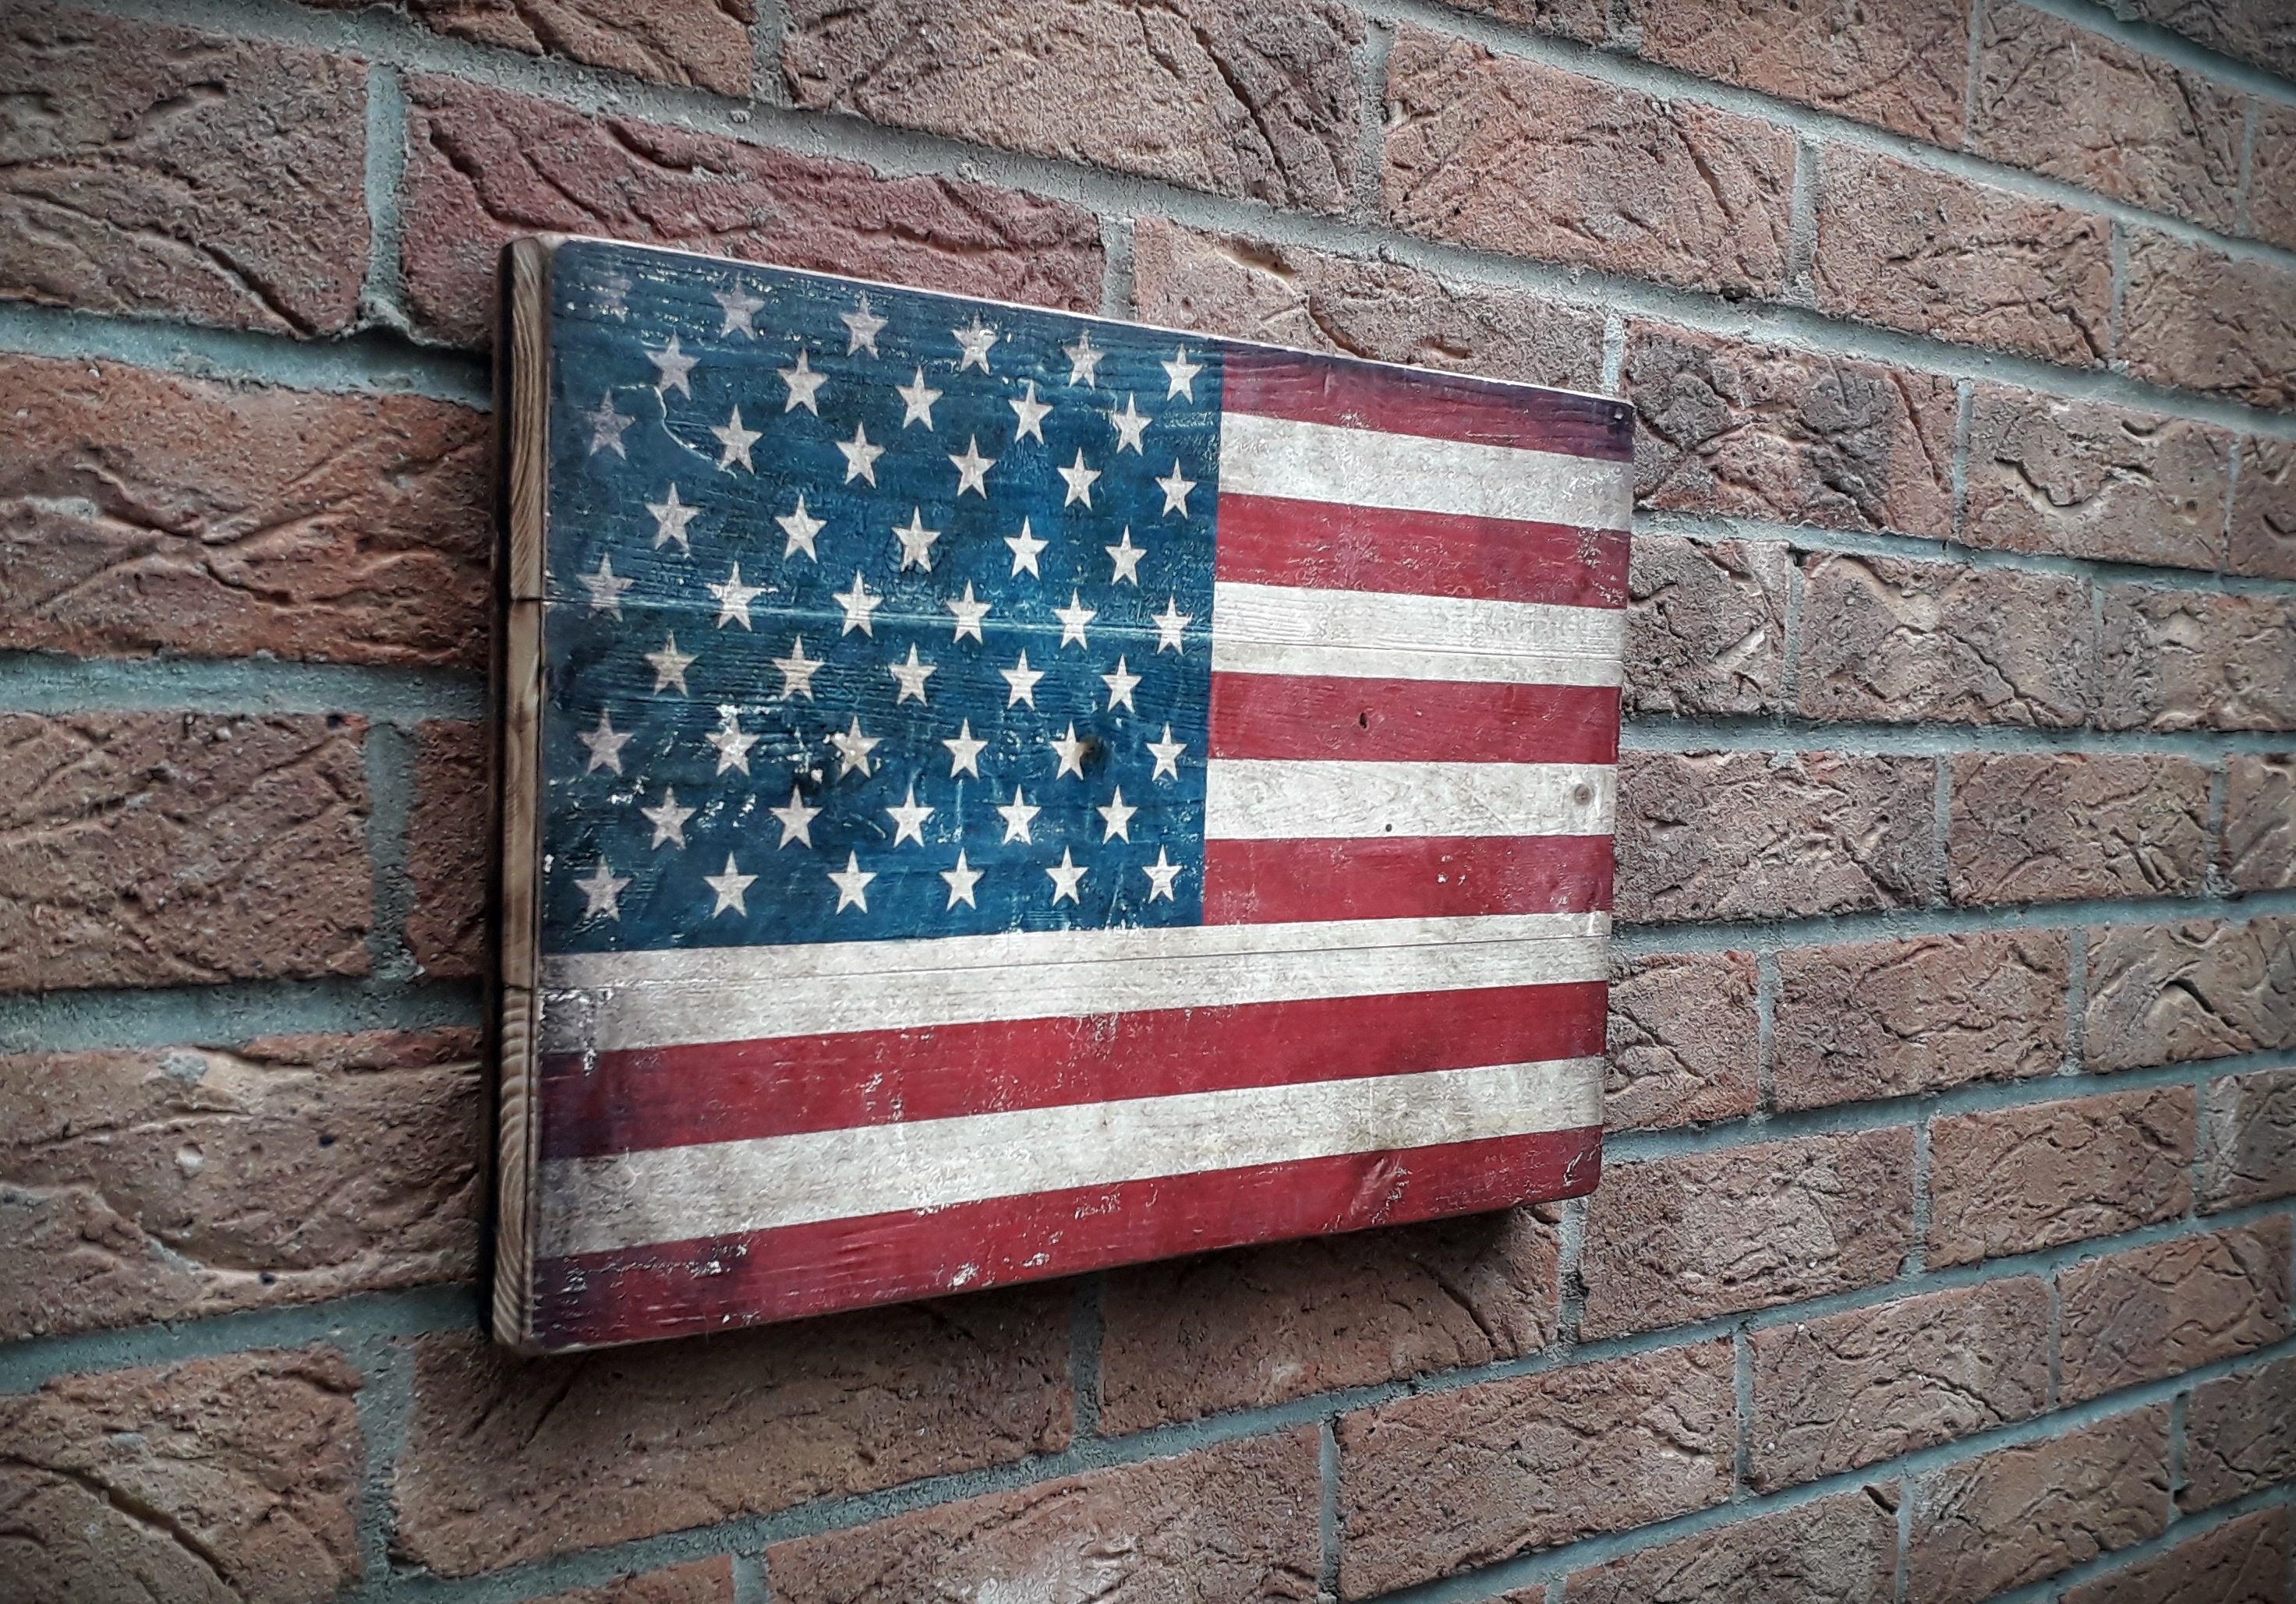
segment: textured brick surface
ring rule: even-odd
[[[748,29],[756,18],[752,0],[406,0],[413,17],[443,34],[493,47],[554,55],[668,84],[690,85],[746,99],[751,86],[752,47]],[[333,10],[358,10],[365,0],[302,0]]]
[[[2234,500],[2228,542],[2227,567],[2234,573],[2296,579],[2296,443],[2250,435],[2241,441],[2240,480]]]
[[[353,1398],[359,1379],[332,1348],[294,1353],[243,1353],[173,1366],[63,1378],[30,1395],[0,1398],[0,1506],[9,1512],[0,1544],[7,1555],[9,1595],[36,1604],[121,1600],[217,1600],[218,1604],[319,1604],[349,1587],[362,1573],[356,1523],[360,1446]]]
[[[2284,1358],[2258,1369],[2203,1383],[2193,1390],[2185,1422],[2185,1486],[2178,1497],[2185,1510],[2204,1510],[2259,1487],[2296,1477],[2296,1358]]]
[[[484,1188],[482,1079],[476,1031],[272,1039],[234,1052],[187,1048],[0,1057],[0,1338],[169,1320],[476,1275]]]
[[[2251,224],[2245,232],[2286,249],[2296,249],[2296,108],[2259,100],[2257,103],[2249,209]]]
[[[1305,1428],[958,1502],[851,1529],[774,1545],[766,1553],[775,1599],[782,1604],[861,1604],[862,1600],[898,1600],[906,1604],[972,1604],[976,1601],[1096,1599],[1287,1600],[1315,1604],[1321,1564],[1317,1435]]]
[[[2062,1060],[2070,942],[2062,931],[2023,930],[1917,937],[1907,941],[1784,949],[1778,956],[1779,990],[1775,1007],[1773,1084],[1776,1106],[1791,1109],[1906,1095],[1987,1079],[2021,1078],[2056,1071]]]
[[[1983,384],[1975,389],[1972,408],[1964,541],[1981,547],[2208,569],[2217,567],[2227,501],[2231,435],[2202,424]]]
[[[456,80],[422,77],[408,79],[408,151],[402,261],[411,307],[424,332],[468,345],[487,343],[498,248],[518,233],[559,231],[636,240],[961,292],[1072,307],[1098,306],[1103,258],[1096,220],[1068,205],[948,178],[880,178],[867,168],[618,118],[586,119],[571,110]]]
[[[2164,1404],[2037,1443],[2005,1448],[1931,1472],[1913,1481],[1906,1596],[1927,1604],[1971,1604],[2159,1534],[2169,1521],[2169,1408]]]
[[[1751,1333],[1751,1478],[1764,1491],[1807,1482],[2039,1414],[2047,1404],[2049,1307],[2046,1287],[2037,1278],[2019,1277],[1942,1291]]]
[[[2106,356],[2112,290],[2107,223],[2100,217],[1836,144],[1821,162],[1814,279],[1819,307],[1831,314],[1965,343],[2021,352],[2073,365],[2093,365]]]
[[[1189,229],[1144,217],[1133,225],[1133,299],[1137,316],[1152,323],[1298,348],[1591,391],[1601,384],[1603,320],[1598,314],[1512,289],[1455,283],[1391,262],[1341,256]]]
[[[536,1604],[735,1604],[731,1559],[721,1557],[660,1570],[627,1575],[604,1585],[549,1595]]]
[[[1792,552],[1780,543],[1705,542],[1645,535],[1634,539],[1630,561],[1625,708],[1630,713],[1742,714],[1769,710],[1777,705],[1784,670],[1784,616],[1792,566]]]
[[[1581,1335],[1595,1339],[1874,1285],[1896,1274],[1911,1240],[1913,1138],[1909,1129],[1889,1129],[1690,1154],[1611,1166],[1588,1204],[1579,1273],[1586,1286]]]
[[[412,397],[341,396],[218,384],[125,366],[0,356],[13,450],[0,459],[0,646],[102,656],[168,651],[225,658],[257,653],[379,664],[485,666],[491,493],[487,419],[467,408]]]
[[[2292,1226],[2285,1215],[2217,1234],[2187,1237],[2083,1263],[2060,1275],[2062,1398],[2079,1401],[2253,1351],[2288,1336]]]
[[[1931,1196],[1927,1259],[1932,1267],[2036,1250],[2087,1238],[2123,1232],[2185,1214],[2191,1204],[2196,1109],[2191,1088],[2169,1087],[2152,1091],[2111,1093],[1935,1119],[1931,1125]]]
[[[1298,210],[1334,211],[1345,203],[1355,163],[1359,97],[1349,52],[1363,32],[1355,13],[1327,0],[1267,0],[1245,11],[1217,0],[1181,0],[1149,10],[1109,0],[1018,0],[996,5],[934,5],[928,0],[796,0],[789,7],[781,59],[794,102],[1008,149],[1091,163]]]
[[[364,839],[367,806],[359,721],[335,716],[233,717],[195,714],[113,713],[66,716],[0,715],[0,991],[193,983],[367,972],[372,893]]]
[[[2211,49],[2249,61],[2285,77],[2296,77],[2296,18],[2267,0],[2123,0],[2128,13],[2139,20],[2184,34]]]
[[[2259,919],[2240,923],[2189,922],[2108,927],[2091,935],[2084,1037],[2086,1063],[2094,1070],[2116,1070],[2296,1046],[2296,920]]]
[[[2296,606],[2284,597],[2120,586],[2104,591],[2098,654],[2095,722],[2105,728],[2171,731],[2199,728],[2280,730],[2296,727]]]
[[[1792,137],[1782,128],[1683,102],[1666,102],[1407,26],[1398,30],[1389,63],[1383,195],[1387,217],[1404,228],[1457,243],[1726,293],[1774,295],[1784,289],[1794,153]]]
[[[2221,1078],[2209,1083],[2201,1134],[2202,1152],[2201,1187],[2203,1209],[2225,1209],[2296,1193],[2296,1069],[2282,1069]]]
[[[1519,1356],[1546,1346],[1554,1335],[1559,1294],[1559,1249],[1554,1227],[1525,1209],[1189,1258],[1114,1273],[1103,1289],[1101,1378],[1103,1428],[1121,1433],[1233,1408],[1265,1405],[1314,1393]]]
[[[1660,1127],[1750,1115],[1757,1107],[1760,1024],[1756,1002],[1757,978],[1754,957],[1747,952],[1669,953],[1615,961],[1610,988],[1605,1117],[1611,1129]]]
[[[2150,232],[2137,232],[2130,241],[2120,356],[2133,374],[2151,382],[2223,395],[2258,406],[2285,409],[2296,405],[2296,272],[2265,261],[2236,258]]]
[[[1727,1600],[1792,1600],[1803,1604],[1872,1604],[1893,1594],[1897,1547],[1896,1485],[1842,1494],[1649,1548],[1596,1568],[1570,1573],[1565,1584],[1569,1604],[1721,1604]]]
[[[1800,710],[1806,716],[1900,723],[1925,720],[2066,727],[2082,723],[2091,605],[2087,585],[2070,577],[1999,568],[1981,569],[1841,553],[1815,557],[1806,567],[1801,617]]]
[[[1621,759],[1617,903],[1620,918],[1630,921],[1751,918],[1888,909],[1918,904],[1930,872],[1933,766],[1925,759],[1805,754],[1628,752]]]
[[[488,762],[483,726],[455,721],[427,721],[417,727],[414,746],[414,799],[408,822],[406,868],[415,898],[406,920],[406,940],[414,957],[430,975],[457,978],[482,975],[490,968],[488,911],[493,894],[494,839],[487,781]]]
[[[397,1469],[398,1548],[406,1558],[444,1575],[463,1575],[560,1553],[1061,1449],[1070,1440],[1069,1310],[1062,1292],[1033,1290],[913,1305],[768,1329],[749,1334],[521,1363],[473,1334],[427,1337],[417,1346],[408,1446]]]
[[[1901,0],[1875,7],[1808,7],[1771,0],[1631,0],[1627,15],[1639,31],[1641,54],[1700,77],[1740,85],[1948,147],[1959,143],[1967,72],[1968,24],[1965,6],[1952,0]]]
[[[2209,775],[2200,765],[2184,759],[2141,755],[1967,755],[1953,757],[1947,849],[1949,893],[1957,904],[1978,905],[2104,897],[2192,895],[2201,890],[2210,850],[2207,829]]]
[[[1341,1416],[1336,1428],[1341,1458],[1341,1596],[1351,1600],[1597,1532],[1624,1529],[1719,1503],[1728,1497],[1734,1437],[1730,1345],[1715,1342],[1407,1398]]]
[[[2064,1604],[2284,1604],[2290,1599],[2290,1514],[2284,1508],[2273,1508],[2236,1518],[2155,1556],[2065,1592]]]
[[[354,321],[366,263],[368,228],[364,192],[365,70],[363,64],[286,46],[221,38],[141,20],[112,20],[20,0],[0,13],[0,101],[12,107],[0,128],[0,296],[110,314],[168,317],[296,335],[338,333]]]

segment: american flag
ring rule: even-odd
[[[574,1346],[716,1329],[1255,1241],[1473,1211],[1590,1190],[1598,1165],[1630,431],[1619,403],[603,242],[564,241],[547,278],[547,543],[539,761],[539,1023],[523,1273],[534,1346]]]

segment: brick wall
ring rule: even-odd
[[[26,1599],[1051,1604],[1074,1600],[1857,1600],[2292,1601],[2296,1462],[2296,25],[2274,0],[170,0],[0,10],[0,1587]],[[521,1365],[477,1333],[486,1201],[482,734],[490,524],[485,337],[493,250],[525,229],[590,231],[1630,396],[1641,412],[1608,1178],[1582,1203],[1205,1259],[723,1338]]]

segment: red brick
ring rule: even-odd
[[[2227,1522],[2158,1555],[2065,1592],[2062,1604],[2288,1604],[2290,1575],[2290,1514],[2284,1508],[2269,1508]]]
[[[2150,232],[2137,232],[2130,242],[2120,357],[2134,376],[2153,383],[2225,396],[2261,407],[2286,409],[2296,405],[2296,273],[2266,261],[2236,258]]]
[[[485,667],[492,497],[488,420],[463,406],[412,397],[348,396],[220,384],[117,365],[5,356],[0,368],[14,449],[0,461],[0,647],[109,657],[168,651],[208,657],[273,656],[376,664]]]
[[[1780,990],[1775,1011],[1773,1092],[1778,1108],[1796,1109],[1916,1094],[1981,1080],[2019,1079],[2052,1073],[2063,1062],[2070,941],[2062,931],[2021,930],[1916,937],[1906,941],[1785,949],[1779,953]]]
[[[1896,1275],[1911,1241],[1913,1133],[1899,1127],[1731,1149],[1614,1166],[1587,1204],[1580,1273],[1586,1289],[1580,1333],[1595,1339],[1876,1285]]]
[[[2296,1046],[2296,919],[2259,919],[2244,922],[2110,926],[2091,935],[2084,1038],[2086,1063],[2092,1070],[2111,1071]]]
[[[603,1586],[551,1594],[535,1604],[734,1604],[734,1595],[731,1559],[722,1556],[665,1569],[624,1576]]]
[[[2164,1404],[2039,1442],[2005,1448],[1914,1478],[1906,1595],[1924,1604],[1971,1604],[2158,1535],[2169,1522],[2169,1410]]]
[[[1090,1472],[771,1546],[766,1559],[776,1604],[852,1604],[890,1599],[920,1604],[971,1604],[977,1600],[1193,1599],[1315,1603],[1322,1564],[1317,1433],[1302,1428],[1283,1435],[1225,1444],[1175,1457]]]
[[[1932,1123],[1929,1264],[1933,1267],[2038,1250],[2091,1237],[2117,1234],[2182,1215],[2191,1207],[2196,1107],[2191,1088],[2168,1087],[2152,1091],[2111,1093],[1934,1119]]]
[[[1336,212],[1348,201],[1358,144],[1359,94],[1350,53],[1363,37],[1360,19],[1329,0],[1267,0],[1245,12],[1209,0],[1181,0],[1148,11],[1106,0],[1010,0],[999,5],[938,6],[926,0],[796,0],[790,4],[781,60],[795,103],[1007,149],[1093,164],[1290,209]]]
[[[2078,578],[2001,568],[1972,568],[1874,556],[1822,553],[1807,563],[1802,608],[1800,708],[1804,716],[1900,723],[1934,721],[2066,727],[2082,723],[2091,605],[2088,587]]]
[[[2230,527],[2227,568],[2237,574],[2296,579],[2296,443],[2249,435],[2241,440],[2241,461]]]
[[[445,978],[480,977],[491,970],[488,939],[494,845],[488,775],[490,764],[482,726],[455,721],[429,721],[417,727],[414,758],[414,798],[407,829],[407,871],[414,896],[405,926],[407,946],[425,972]]]
[[[362,1453],[353,1397],[360,1380],[332,1348],[295,1353],[242,1353],[160,1368],[62,1378],[29,1395],[0,1398],[0,1507],[6,1508],[9,1596],[35,1604],[120,1600],[229,1600],[234,1604],[319,1604],[348,1589],[362,1574],[356,1520]]]
[[[1873,8],[1808,7],[1776,0],[1631,0],[1628,15],[1639,31],[1641,54],[1699,77],[1739,85],[1937,144],[1957,146],[1961,135],[1969,45],[1965,0],[1902,0]]]
[[[2276,1343],[2289,1334],[2291,1223],[2285,1215],[2213,1235],[2190,1236],[2083,1263],[2061,1273],[2062,1399],[2075,1403],[2233,1357]]]
[[[2296,250],[2296,108],[2259,100],[2256,103],[2256,124],[2249,200],[2250,225],[2244,232],[2286,249]]]
[[[1729,1600],[1795,1600],[1801,1604],[1870,1604],[1893,1597],[1898,1542],[1897,1485],[1842,1494],[1636,1551],[1602,1567],[1570,1574],[1565,1589],[1569,1604],[1724,1604]]]
[[[2237,210],[2247,97],[2163,60],[2023,4],[1986,7],[1968,149],[1982,156],[2040,172],[2148,209],[2185,217],[2221,232],[2229,231]]]
[[[1745,714],[1775,709],[1784,675],[1784,615],[1792,565],[1792,552],[1781,543],[1697,542],[1664,536],[1636,536],[1630,560],[1625,707],[1629,714]]]
[[[2185,1485],[2177,1497],[2185,1510],[2207,1509],[2259,1488],[2296,1477],[2296,1358],[2284,1358],[2258,1370],[2203,1383],[2192,1390],[2185,1424]]]
[[[1341,1536],[1341,1595],[1354,1600],[1603,1531],[1628,1529],[1721,1503],[1729,1496],[1734,1433],[1730,1345],[1709,1343],[1401,1399],[1339,1417]]]
[[[0,16],[0,98],[20,106],[0,143],[0,296],[114,315],[170,317],[296,335],[340,333],[357,318],[370,239],[364,196],[365,70],[363,64],[297,49],[15,0]]]
[[[2023,353],[2073,365],[2094,365],[2107,355],[2112,277],[2106,219],[1836,144],[1821,160],[1813,274],[1818,307],[1830,314],[1960,342]]]
[[[1240,1407],[1264,1406],[1316,1393],[1521,1356],[1545,1347],[1555,1336],[1559,1298],[1559,1248],[1554,1226],[1525,1208],[1424,1224],[1381,1230],[1174,1261],[1114,1273],[1104,1286],[1101,1375],[1103,1429],[1120,1434]]]
[[[463,1575],[562,1553],[1057,1451],[1070,1441],[1069,1312],[1062,1293],[1032,1289],[774,1327],[745,1334],[522,1363],[472,1334],[428,1337],[417,1345],[410,1440],[397,1469],[398,1552],[443,1575]]]
[[[1488,14],[1516,26],[1592,44],[1602,42],[1608,29],[1610,7],[1607,0],[1457,0],[1461,8]],[[1537,1604],[1536,1597],[1530,1597],[1527,1604]]]
[[[1144,217],[1134,224],[1133,296],[1137,315],[1152,323],[1291,347],[1584,390],[1598,388],[1602,368],[1603,319],[1600,313],[1505,288],[1454,283],[1392,262],[1347,257],[1193,230]]]
[[[13,1338],[184,1318],[476,1276],[483,1204],[484,1087],[476,1032],[269,1039],[234,1052],[185,1047],[0,1057],[0,1337]]]
[[[2279,597],[2125,586],[2104,591],[2098,657],[2095,722],[2103,728],[2173,731],[2200,728],[2280,730],[2296,727],[2296,606]]]
[[[1757,1109],[1759,1038],[1754,957],[1747,952],[1691,953],[1614,960],[1610,994],[1605,1119],[1611,1129],[1653,1128],[1746,1116]]]
[[[1930,872],[1933,771],[1928,759],[1802,754],[1628,752],[1621,756],[1617,906],[1624,921],[1673,921],[1795,916],[1918,906]]]
[[[2209,851],[2207,823],[2209,774],[2199,765],[2184,759],[2136,755],[1968,754],[1953,757],[1947,848],[1950,896],[1964,906],[2124,896],[2192,896],[2202,890]]]
[[[2126,10],[2136,19],[2182,33],[2211,49],[2253,63],[2285,77],[2296,77],[2296,19],[2277,6],[2252,0],[2129,0]]]
[[[2204,1210],[2220,1210],[2296,1194],[2296,1069],[2282,1069],[2225,1077],[2209,1083],[2202,1127],[2202,1206]]]
[[[365,974],[373,898],[364,838],[368,799],[362,765],[363,723],[337,716],[237,717],[185,713],[102,713],[56,716],[0,715],[0,992]]]
[[[2217,568],[2228,495],[2231,434],[2195,422],[1982,384],[1975,389],[1969,453],[1967,514],[1961,538],[1972,546],[2204,569]]]
[[[1960,1288],[1751,1333],[1751,1481],[1766,1491],[1808,1482],[2040,1414],[2049,1404],[2049,1301],[2043,1282],[2021,1277]]]
[[[755,19],[752,0],[406,0],[414,19],[443,35],[532,54],[551,54],[667,84],[689,85],[746,100],[751,89],[752,47],[749,29]],[[346,11],[358,10],[367,0],[303,0],[304,4]]]
[[[1624,384],[1639,413],[1636,449],[1637,496],[1646,507],[1945,537],[1953,531],[1951,473],[1957,403],[1953,380],[1861,362],[1759,346],[1638,321],[1631,325],[1624,359]]]
[[[1098,306],[1103,261],[1096,219],[1076,207],[966,182],[933,177],[882,178],[864,168],[618,118],[594,117],[458,80],[419,76],[407,81],[409,149],[402,258],[412,309],[422,332],[472,346],[488,340],[497,250],[516,234],[555,231],[611,236],[972,294],[1077,308]]]
[[[1386,217],[1398,226],[1452,242],[1733,295],[1775,296],[1784,290],[1794,154],[1792,135],[1770,125],[1684,102],[1669,102],[1408,26],[1398,29],[1390,61],[1383,191]]]

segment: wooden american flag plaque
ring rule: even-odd
[[[501,755],[503,863],[498,1335],[533,1352],[701,1332],[1257,1241],[1365,1228],[1587,1192],[1599,1174],[1614,795],[1633,430],[1621,403],[601,241],[524,240],[507,253],[503,376],[509,477]]]

